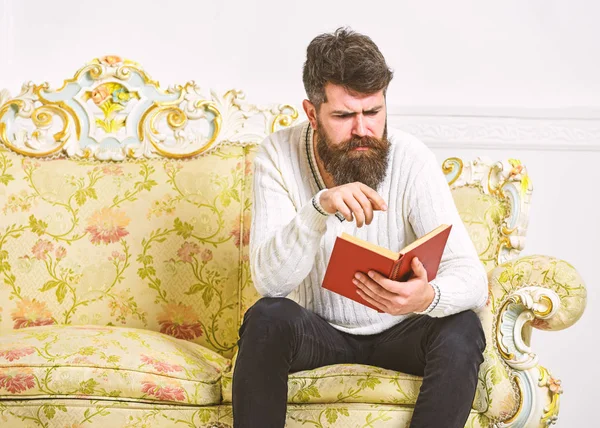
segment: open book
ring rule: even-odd
[[[322,286],[327,289],[378,311],[382,312],[358,295],[357,288],[352,281],[356,272],[367,274],[371,269],[393,280],[403,282],[407,281],[412,275],[411,261],[415,256],[419,259],[427,271],[428,281],[433,280],[436,276],[443,252],[451,229],[451,225],[443,224],[415,241],[398,252],[387,249],[344,233],[336,239],[329,263],[324,278]]]

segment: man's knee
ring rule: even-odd
[[[486,344],[485,335],[479,318],[474,312],[469,310],[446,317],[437,319],[436,327],[439,342],[450,355],[463,355],[470,359],[483,361],[483,354]]]
[[[254,317],[267,318],[275,321],[282,320],[286,320],[298,315],[298,314],[302,309],[297,303],[287,298],[279,297],[261,297],[254,305],[250,307],[246,313],[245,318]]]
[[[249,308],[244,316],[244,321],[242,326],[241,333],[248,329],[253,330],[260,330],[265,332],[269,331],[273,332],[275,329],[280,330],[292,324],[293,321],[301,316],[302,312],[302,308],[295,302],[287,298],[271,297],[263,297],[256,302],[253,306]]]

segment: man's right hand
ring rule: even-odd
[[[387,206],[384,200],[376,191],[362,183],[355,182],[331,188],[321,194],[319,203],[324,210],[330,214],[334,214],[339,211],[349,222],[355,219],[359,228],[365,224],[369,225],[373,218],[373,211],[379,210],[383,211],[387,210]]]

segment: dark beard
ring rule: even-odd
[[[386,176],[390,144],[387,138],[387,123],[381,139],[373,137],[354,137],[337,145],[333,144],[323,130],[322,126],[318,121],[317,138],[317,151],[325,169],[332,177],[336,186],[359,181],[376,191]],[[370,147],[368,151],[352,151],[358,147]]]

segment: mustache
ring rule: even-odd
[[[338,147],[340,151],[349,151],[353,150],[357,148],[367,148],[374,149],[383,150],[387,148],[389,143],[385,137],[381,139],[374,137],[365,136],[363,137],[354,137],[344,142],[340,143]]]

